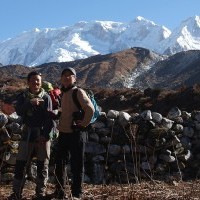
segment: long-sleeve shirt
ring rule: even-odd
[[[68,133],[72,133],[74,131],[72,130],[73,114],[74,112],[78,112],[79,110],[73,100],[72,95],[74,89],[77,88],[76,86],[63,93],[61,101],[61,108],[62,112],[59,120],[59,124],[58,128],[60,132]],[[79,88],[77,93],[77,97],[83,111],[84,111],[84,115],[83,122],[84,127],[88,126],[92,117],[94,112],[94,108],[92,103],[86,93],[83,89]]]

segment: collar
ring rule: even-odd
[[[29,90],[28,88],[25,92],[25,96],[29,98],[30,99],[35,98],[39,98],[37,97],[42,98],[44,96],[45,92],[45,91],[42,87],[40,91],[38,94],[32,94]]]
[[[73,84],[67,87],[68,88],[63,87],[61,88],[62,92],[66,92],[70,90],[75,87],[75,84]]]

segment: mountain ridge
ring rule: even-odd
[[[191,86],[200,83],[200,50],[193,50],[180,52],[167,57],[143,48],[137,47],[110,54],[102,55],[97,55],[84,59],[80,59],[75,61],[65,62],[59,62],[45,63],[35,67],[31,67],[20,65],[11,65],[0,67],[1,83],[8,81],[6,80],[15,79],[24,80],[29,72],[33,70],[37,70],[42,74],[44,79],[53,83],[54,84],[60,84],[60,75],[62,70],[67,67],[73,67],[77,72],[78,82],[81,86],[86,87],[111,88],[115,89],[126,88],[137,88],[143,90],[147,88],[159,88],[172,89],[179,88],[183,86]]]
[[[86,58],[99,54],[103,55],[117,52],[134,47],[146,48],[156,52],[159,54],[174,54],[181,51],[200,49],[200,36],[199,32],[200,16],[194,16],[182,22],[180,26],[173,31],[171,31],[163,25],[157,25],[156,23],[139,16],[129,23],[106,21],[78,22],[72,26],[68,26],[56,29],[47,28],[42,30],[36,29],[22,33],[16,37],[0,42],[0,49],[1,53],[0,58],[0,62],[3,65],[8,65],[19,64],[27,66],[37,66],[44,63],[55,62],[67,62]]]

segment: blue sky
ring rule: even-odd
[[[163,25],[172,30],[180,24],[183,20],[196,15],[200,15],[200,0],[1,0],[0,3],[1,7],[0,14],[0,41],[17,36],[24,31],[29,31],[35,28],[43,29],[44,28],[58,28],[66,26],[70,26],[80,21],[87,21],[102,20],[124,22],[129,22],[133,20],[138,16],[141,16],[156,23],[156,24]]]

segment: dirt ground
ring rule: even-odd
[[[166,183],[152,180],[151,182],[144,182],[136,184],[132,184],[120,185],[116,184],[110,185],[96,185],[84,184],[84,193],[82,199],[101,200],[149,200],[147,199],[156,200],[160,199],[167,200],[196,200],[200,199],[200,181],[196,180],[187,182],[178,182]],[[26,200],[31,199],[34,193],[35,183],[34,185],[31,181],[27,181],[24,190],[23,195],[23,199]],[[0,200],[6,200],[11,192],[11,184],[0,184]],[[50,194],[54,191],[54,185],[50,184],[49,183],[47,193]],[[72,199],[70,196],[70,190],[66,188],[66,193],[70,199]]]

